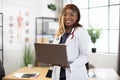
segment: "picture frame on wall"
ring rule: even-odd
[[[2,20],[3,22],[2,18],[3,20],[3,15],[4,14],[0,13],[0,26],[4,25],[3,24],[3,23]]]

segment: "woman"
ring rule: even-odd
[[[72,4],[67,4],[63,9],[59,18],[59,28],[56,34],[56,35],[55,39],[53,43],[58,44],[64,44],[68,46],[66,48],[67,52],[67,56],[68,62],[70,67],[69,68],[61,65],[62,66],[54,66],[52,75],[52,79],[55,80],[88,80],[88,76],[87,71],[85,65],[89,60],[89,50],[88,52],[89,46],[88,48],[89,44],[89,38],[87,30],[80,24],[79,25],[80,17],[81,17],[80,14],[79,10],[76,5]]]

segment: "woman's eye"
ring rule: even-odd
[[[76,16],[73,14],[71,14],[71,16]]]
[[[76,16],[78,14],[74,13],[71,13],[71,16]]]
[[[73,17],[77,15],[75,13],[65,14],[67,13],[63,14],[66,18],[66,16],[70,16]]]
[[[67,16],[67,14],[64,14],[64,16]]]

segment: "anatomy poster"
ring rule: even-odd
[[[6,44],[10,45],[5,47],[13,46],[10,48],[19,48],[23,45],[25,45],[25,43],[29,43],[30,41],[31,33],[34,33],[30,31],[33,31],[33,27],[35,27],[35,25],[33,23],[35,18],[33,18],[33,13],[32,9],[33,10],[31,6],[30,5],[28,6],[25,5],[25,6],[21,4],[16,4],[5,2],[4,3],[4,7],[3,5],[4,9],[5,20],[4,18],[5,23],[4,27],[6,31],[5,36],[6,36],[5,39]]]

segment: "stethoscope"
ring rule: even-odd
[[[72,32],[68,35],[68,39],[71,35],[71,39],[73,39],[75,30],[75,29],[74,27],[71,31]],[[61,39],[59,38],[61,37],[57,38],[57,40]]]
[[[71,32],[68,36],[69,38],[71,35],[71,39],[73,39],[75,30],[75,29],[74,27]]]

